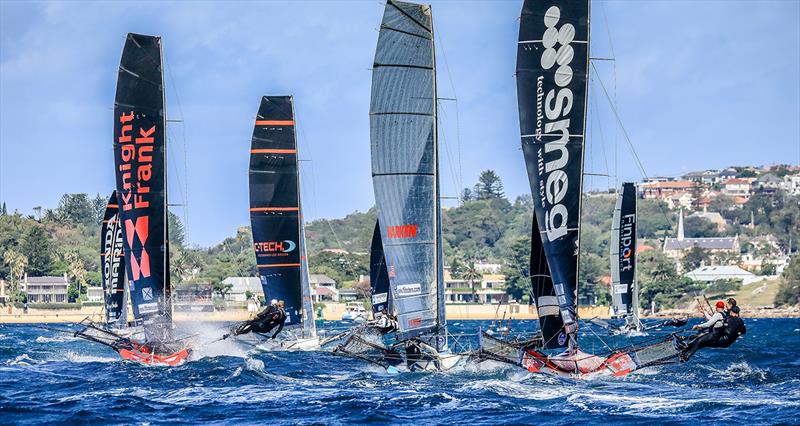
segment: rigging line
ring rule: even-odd
[[[310,184],[311,190],[313,213],[313,217],[318,217],[316,190],[313,155],[310,142],[305,131],[305,129],[301,122],[296,120],[295,123],[295,127],[300,133],[301,138],[299,138],[305,147],[303,152],[303,156],[308,156],[308,162],[310,166],[311,181],[306,183],[307,179],[300,179],[301,185],[305,187]],[[302,172],[302,164],[299,164],[299,172]],[[307,190],[302,192],[307,194],[308,194]],[[301,201],[302,199],[302,193],[301,194]]]
[[[450,151],[445,132],[438,133],[439,134],[444,146],[445,154],[447,159],[448,167],[450,170],[451,178],[455,187],[456,191],[460,191],[456,174],[454,167],[455,167]],[[439,120],[441,123],[441,118],[446,118],[446,113],[440,109]]]
[[[189,242],[189,229],[188,200],[189,189],[188,168],[188,153],[186,135],[185,116],[180,99],[176,83],[166,54],[164,54],[165,67],[167,70],[180,115],[182,126],[182,145],[184,173],[184,185],[182,193],[183,201],[187,205],[183,210],[183,231],[185,241]]]
[[[608,162],[608,156],[606,148],[606,142],[603,131],[602,127],[602,123],[599,118],[599,106],[597,105],[596,96],[591,96],[590,100],[594,105],[596,113],[593,118],[593,122],[597,122],[597,129],[600,137],[601,143],[600,145],[602,149],[605,166],[606,173],[608,174],[607,185],[609,187],[611,187],[611,173]],[[592,90],[596,93],[596,85],[592,85]],[[595,75],[594,78],[599,78],[599,76]],[[615,179],[616,179],[616,174],[614,175]]]
[[[616,107],[618,99],[617,96],[617,72],[616,57],[613,43],[613,39],[610,31],[610,27],[607,15],[606,6],[604,2],[601,2],[601,10],[602,10],[605,27],[611,53],[613,80],[613,102]],[[619,126],[615,126],[614,145],[615,188],[619,185],[618,178],[619,173],[618,170],[618,134]]]
[[[444,47],[444,43],[442,38],[441,31],[437,26],[434,29],[435,37],[440,41],[438,44],[440,52],[441,50],[443,60],[453,96],[455,103],[456,136],[457,148],[458,174],[458,188],[459,194],[463,189],[463,173],[461,153],[462,152],[460,126],[458,98],[446,54]]]

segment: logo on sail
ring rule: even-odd
[[[412,284],[404,284],[396,286],[396,292],[399,297],[419,295],[422,293],[421,283],[414,283]]]
[[[635,222],[635,214],[629,214],[622,217],[620,221],[619,256],[619,263],[620,271],[625,271],[630,270],[633,266],[633,229]]]
[[[259,242],[254,242],[254,248],[257,253],[288,253],[294,251],[297,245],[296,243],[290,240],[285,240],[281,241]]]
[[[556,6],[551,6],[544,15],[545,31],[541,39],[544,49],[540,58],[540,63],[543,70],[549,70],[558,65],[553,77],[556,88],[550,89],[545,95],[542,87],[544,76],[539,76],[537,80],[537,101],[544,94],[544,103],[537,102],[537,122],[536,137],[539,142],[544,135],[549,137],[538,153],[539,161],[538,169],[541,177],[539,192],[542,197],[542,205],[546,209],[544,218],[548,240],[553,241],[566,235],[568,231],[569,210],[562,202],[570,188],[568,176],[564,169],[570,161],[567,145],[570,139],[570,119],[566,118],[573,106],[573,93],[569,86],[573,78],[573,71],[570,65],[574,57],[574,50],[572,46],[576,31],[572,24],[566,23],[557,28],[560,18],[560,9]],[[542,106],[547,120],[542,131]]]
[[[418,226],[415,224],[407,224],[405,225],[391,226],[387,227],[387,237],[391,239],[399,239],[416,238]]]

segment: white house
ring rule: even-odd
[[[232,287],[226,298],[226,300],[237,302],[247,302],[247,292],[251,293],[253,297],[265,296],[263,290],[259,277],[228,277],[222,281],[223,284],[228,285],[232,285]]]
[[[87,301],[90,302],[96,303],[104,301],[104,292],[102,287],[98,286],[91,286],[87,288]]]
[[[742,269],[737,266],[725,265],[713,265],[711,266],[703,266],[688,273],[685,276],[694,280],[709,283],[725,279],[741,279],[744,285],[746,285],[760,280],[763,278]]]
[[[66,273],[62,276],[53,276],[31,277],[25,274],[24,278],[20,284],[20,290],[26,293],[28,298],[28,303],[65,303],[69,301],[67,297],[69,282]]]

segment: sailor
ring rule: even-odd
[[[278,327],[274,334],[272,335],[271,339],[275,339],[279,333],[283,330],[285,322],[288,317],[285,311],[285,304],[283,300],[279,300],[278,305],[277,317],[273,315],[271,323],[267,325],[267,326],[263,332],[268,333],[276,327]]]
[[[737,306],[737,301],[733,298],[732,297],[727,299],[726,304],[725,316],[727,317],[727,315],[731,312],[732,308]]]
[[[686,361],[698,350],[705,347],[726,348],[730,346],[737,340],[739,336],[746,334],[746,328],[743,321],[739,316],[740,310],[738,306],[734,305],[731,308],[728,316],[723,320],[723,326],[706,333],[690,342],[680,355],[682,361]]]
[[[270,301],[270,305],[256,315],[253,319],[246,321],[241,324],[229,334],[224,334],[223,339],[227,338],[232,334],[235,336],[253,332],[262,332],[275,320],[280,319],[279,310],[279,304],[278,300],[274,299]]]
[[[717,329],[722,327],[726,315],[725,310],[726,306],[724,302],[720,301],[716,301],[715,308],[716,312],[710,316],[704,312],[704,314],[707,320],[706,322],[693,326],[691,330],[708,330],[713,331]]]
[[[368,326],[369,325],[375,328],[382,334],[387,334],[397,330],[398,326],[397,321],[395,320],[386,313],[386,308],[382,307],[379,311],[375,313],[375,317],[373,321],[368,322]]]

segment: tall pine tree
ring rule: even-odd
[[[28,261],[26,272],[33,276],[43,276],[50,273],[53,265],[52,248],[50,241],[43,226],[37,224],[29,229],[24,238],[21,247],[22,254],[27,257]]]

